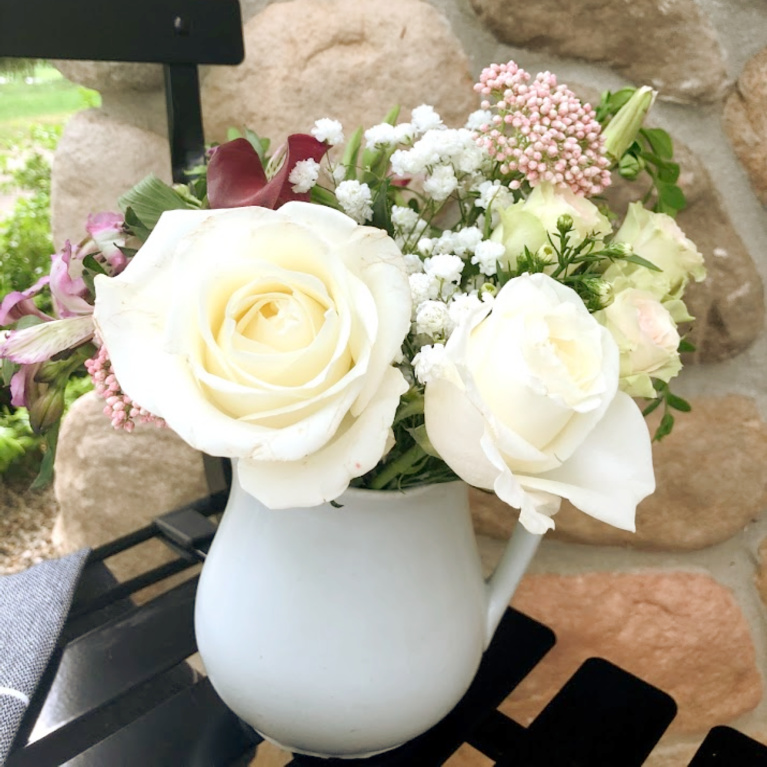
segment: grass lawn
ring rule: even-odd
[[[68,81],[52,66],[45,64],[38,64],[30,74],[4,75],[0,72],[0,147],[8,147],[21,136],[27,134],[31,126],[37,123],[62,124],[75,112],[91,106],[98,106],[100,98],[96,92],[83,88]]]

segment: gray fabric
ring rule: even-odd
[[[21,573],[0,577],[0,765],[4,764],[27,706],[49,661],[68,613],[76,585],[89,551],[84,549],[62,558],[43,562]]]

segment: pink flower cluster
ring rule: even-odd
[[[502,173],[517,176],[508,184],[512,189],[519,188],[524,178],[533,186],[544,180],[569,189],[581,196],[597,195],[610,183],[609,162],[605,154],[600,125],[591,106],[585,105],[564,85],[557,85],[556,76],[548,72],[540,73],[532,80],[531,75],[511,61],[506,64],[495,64],[484,69],[474,89],[485,97],[481,108],[495,110],[492,122],[481,126],[477,141],[498,162]]]
[[[85,366],[93,381],[96,393],[105,399],[107,404],[104,408],[104,414],[110,418],[113,428],[122,429],[129,433],[133,431],[137,423],[153,423],[159,427],[165,427],[165,421],[142,408],[123,392],[112,370],[111,362],[106,349],[103,345],[94,357],[85,362]]]

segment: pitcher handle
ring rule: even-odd
[[[526,571],[544,535],[529,532],[518,520],[501,558],[492,574],[486,583],[487,607],[486,640],[484,647],[488,646],[499,623],[522,577]]]

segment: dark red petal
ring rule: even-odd
[[[218,146],[209,161],[207,175],[207,187],[208,201],[211,208],[231,208],[264,204],[260,201],[267,183],[265,172],[260,159],[254,148],[246,139],[239,138]]]
[[[286,202],[294,200],[308,202],[310,198],[310,192],[302,193],[296,193],[292,191],[292,185],[289,181],[289,175],[299,161],[310,159],[320,162],[329,149],[327,144],[319,141],[309,134],[293,134],[287,138],[287,154],[284,163],[276,175],[269,181],[269,185],[276,184],[277,194],[275,208],[279,207]]]

